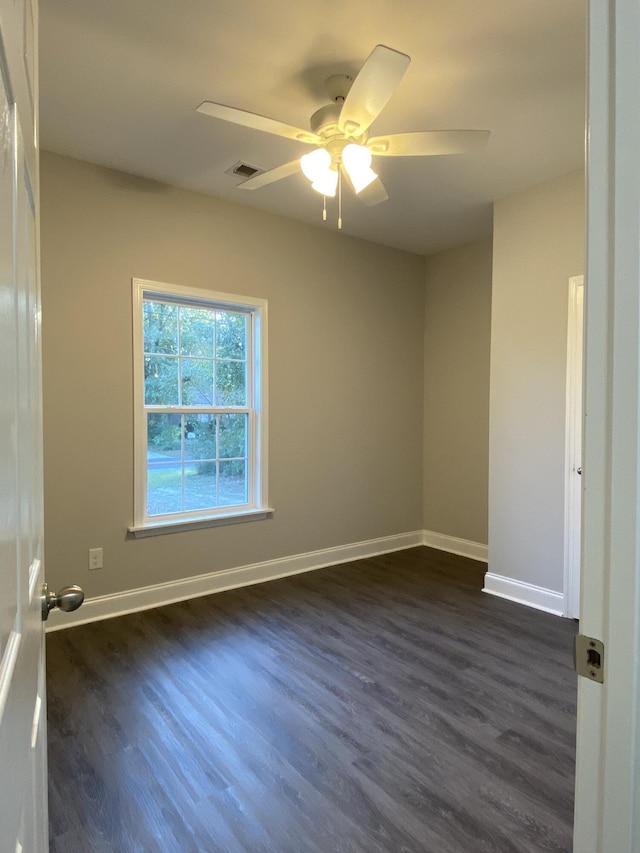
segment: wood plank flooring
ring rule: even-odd
[[[574,759],[576,679],[570,662],[575,623],[481,594],[484,565],[427,548],[417,548],[50,634],[47,640],[51,852],[56,853],[410,853],[533,853],[571,850]]]

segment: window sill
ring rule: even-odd
[[[264,508],[245,511],[186,520],[173,520],[128,527],[128,532],[136,538],[140,538],[179,532],[183,532],[218,526],[266,519],[272,516],[275,510],[271,508]]]

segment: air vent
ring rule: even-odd
[[[250,178],[264,171],[254,166],[241,162],[239,162],[226,171],[226,173],[236,175],[246,179]]]

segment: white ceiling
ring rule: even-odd
[[[220,102],[306,128],[311,114],[328,101],[323,83],[330,74],[356,73],[373,47],[380,42],[410,55],[413,61],[398,89],[371,129],[373,135],[431,129],[489,129],[492,135],[485,151],[473,155],[423,158],[378,158],[374,163],[389,193],[389,200],[370,209],[345,192],[344,233],[425,255],[491,233],[491,201],[582,166],[584,130],[585,3],[577,0],[296,0],[40,0],[40,89],[41,147],[151,179],[246,204],[325,228],[336,228],[333,206],[326,224],[321,219],[322,199],[300,174],[252,192],[237,189],[240,178],[224,173],[239,160],[269,170],[311,149],[300,143],[216,120],[194,111],[204,99]]]

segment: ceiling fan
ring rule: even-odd
[[[400,83],[411,61],[409,56],[384,45],[377,45],[366,60],[355,79],[345,75],[335,75],[327,79],[327,91],[333,102],[316,111],[311,117],[309,131],[257,114],[205,100],[197,108],[198,112],[226,121],[298,141],[311,146],[315,149],[298,159],[251,177],[238,186],[245,190],[255,190],[287,177],[301,170],[311,182],[311,186],[325,197],[324,217],[326,220],[326,197],[339,196],[338,228],[342,227],[341,214],[342,178],[346,179],[359,198],[367,205],[375,205],[387,199],[388,195],[377,173],[371,168],[372,156],[427,156],[469,153],[480,149],[487,143],[490,133],[484,130],[451,130],[421,131],[370,137],[367,131],[386,105]]]

